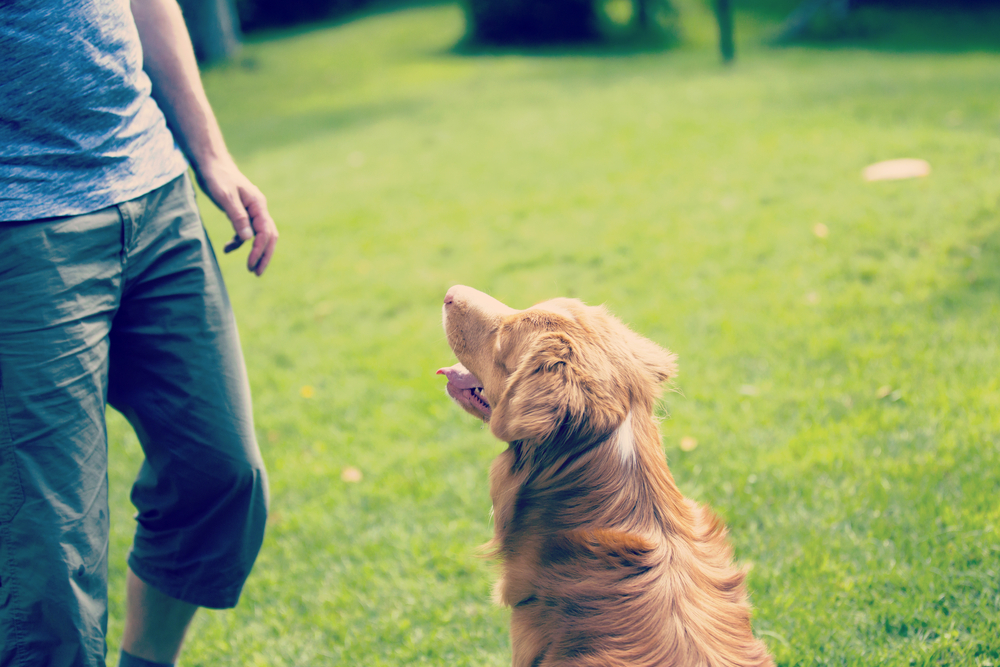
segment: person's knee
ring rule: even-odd
[[[255,541],[259,542],[262,538],[269,508],[269,489],[266,471],[262,463],[255,461],[234,461],[219,475],[217,491],[226,504],[230,506],[230,512],[237,515],[243,513],[247,518],[249,530],[258,535]]]
[[[129,565],[143,581],[172,597],[204,607],[223,608],[234,606],[262,545],[268,509],[268,488],[266,471],[258,456],[235,457],[205,456],[196,461],[187,460],[166,470],[141,474],[133,493],[133,500],[139,509],[137,533]]]
[[[262,541],[269,507],[269,491],[266,471],[261,461],[252,459],[234,460],[230,459],[212,465],[210,478],[201,489],[205,496],[200,508],[204,514],[196,519],[199,524],[212,525],[228,525],[239,528],[239,533],[232,537],[245,542],[245,550],[252,550],[254,559]]]

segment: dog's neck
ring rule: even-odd
[[[683,531],[689,520],[689,509],[668,470],[660,444],[659,431],[650,411],[633,406],[621,424],[608,436],[595,443],[562,445],[568,453],[558,457],[546,456],[546,465],[538,465],[528,443],[512,443],[510,448],[498,458],[491,473],[497,541],[502,543],[509,534],[518,532],[519,524],[546,525],[553,532],[598,528],[613,528],[641,534]],[[541,521],[523,521],[525,512],[544,514]],[[498,497],[502,488],[506,495]]]

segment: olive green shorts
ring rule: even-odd
[[[187,174],[146,195],[90,214],[25,222],[0,222],[0,666],[101,666],[106,654],[108,541],[109,534],[106,405],[117,408],[133,425],[146,455],[130,496],[137,510],[137,531],[127,563],[140,579],[170,596],[204,607],[234,607],[261,545],[267,509],[267,478],[254,435],[249,389],[236,326],[217,262],[199,216]]]

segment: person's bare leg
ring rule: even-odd
[[[175,663],[187,629],[198,607],[170,597],[146,584],[129,569],[127,575],[126,608],[126,620],[121,649],[136,657],[158,663]]]

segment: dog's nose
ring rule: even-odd
[[[455,292],[461,287],[457,285],[450,288],[446,293],[444,299],[444,303],[446,307],[454,303],[455,299]]]

